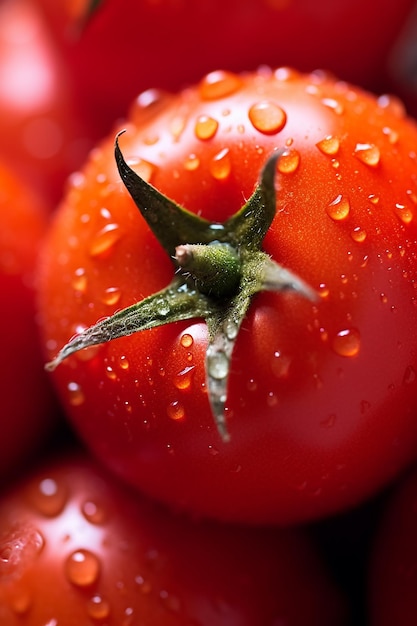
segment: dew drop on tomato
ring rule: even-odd
[[[338,221],[345,220],[349,216],[350,210],[350,201],[346,196],[342,195],[338,195],[326,208],[327,213],[332,220]]]
[[[396,203],[395,206],[395,213],[400,220],[406,225],[410,223],[413,219],[413,213],[410,208],[405,205],[401,203]]]
[[[169,403],[167,407],[167,413],[169,418],[175,421],[179,421],[183,420],[185,416],[185,412],[184,407],[179,401],[174,401],[170,403]]]
[[[209,116],[205,115],[202,115],[198,117],[195,127],[195,134],[198,139],[203,140],[208,140],[214,137],[217,131],[219,125],[217,120]]]
[[[81,387],[78,383],[72,381],[67,384],[68,399],[70,406],[80,406],[84,403],[85,399],[84,393]],[[89,351],[89,356],[91,353]]]
[[[341,116],[344,112],[344,108],[342,104],[337,100],[332,98],[323,98],[321,101],[323,105],[327,108],[331,110],[336,114]]]
[[[219,70],[207,74],[200,83],[199,88],[200,97],[204,100],[215,100],[229,96],[237,92],[242,87],[242,81],[239,76],[230,72]]]
[[[354,150],[354,156],[363,163],[371,167],[377,167],[380,161],[380,151],[378,147],[374,144],[368,143],[357,143]]]
[[[97,557],[93,553],[86,549],[80,549],[71,553],[68,557],[65,563],[65,572],[68,579],[74,585],[83,587],[91,585],[97,581],[100,571],[100,563]]]
[[[192,335],[186,333],[181,336],[180,341],[181,346],[182,346],[185,348],[190,348],[193,344],[194,341]]]
[[[177,389],[181,390],[185,390],[190,388],[192,383],[192,378],[194,374],[195,366],[188,366],[176,374],[174,378],[174,384]]]
[[[36,510],[43,515],[49,517],[54,517],[60,514],[66,505],[68,497],[68,491],[67,487],[63,482],[59,482],[51,478],[44,478],[37,484],[32,487],[29,494],[30,501]]]
[[[188,156],[184,162],[184,169],[188,171],[194,171],[198,169],[200,165],[200,160],[198,156],[193,153],[189,155]]]
[[[89,599],[87,603],[87,612],[88,616],[94,620],[105,620],[109,617],[110,613],[110,603],[101,596],[97,594]]]
[[[213,158],[210,164],[210,172],[215,179],[220,180],[225,180],[230,175],[231,171],[231,163],[230,159],[229,150],[226,148],[216,154]]]
[[[248,113],[249,118],[254,128],[264,134],[276,134],[284,128],[287,118],[285,111],[280,106],[273,102],[267,101],[261,101],[251,106]]]
[[[103,506],[96,502],[91,500],[86,500],[81,507],[81,512],[85,519],[89,522],[93,524],[101,524],[105,522],[108,518],[106,508],[105,510]]]
[[[85,294],[86,293],[88,281],[85,269],[80,267],[75,270],[72,281],[72,285],[73,289],[81,294]]]
[[[329,156],[333,156],[337,154],[339,150],[340,146],[340,141],[337,136],[328,135],[323,139],[316,144],[317,148],[324,154]]]
[[[353,328],[352,328],[339,331],[333,340],[333,348],[335,352],[341,356],[348,357],[354,357],[359,353],[360,349],[360,335],[358,330]]]
[[[401,119],[405,117],[406,113],[405,107],[402,101],[397,97],[393,95],[389,94],[384,94],[378,97],[377,102],[379,107],[392,114],[396,117]]]
[[[300,163],[300,156],[299,152],[295,149],[291,148],[287,148],[282,154],[278,161],[277,168],[280,173],[285,174],[291,174],[295,172],[298,168]]]
[[[89,248],[89,254],[93,257],[97,257],[109,252],[122,237],[122,231],[119,225],[114,223],[110,223],[105,226],[96,233],[91,242]]]
[[[365,230],[360,227],[355,227],[351,233],[351,236],[354,241],[358,243],[361,243],[365,241],[367,234]]]
[[[112,306],[116,305],[119,301],[121,297],[121,292],[120,288],[114,287],[109,287],[105,289],[105,290],[101,298],[102,303],[108,306]]]

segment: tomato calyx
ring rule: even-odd
[[[120,132],[115,141],[115,159],[121,179],[150,228],[174,263],[174,277],[170,284],[160,291],[98,322],[72,338],[45,368],[52,371],[69,356],[81,349],[173,322],[202,318],[207,324],[209,338],[205,364],[208,396],[214,420],[219,434],[224,442],[229,440],[225,414],[228,381],[232,354],[241,325],[254,295],[264,290],[281,292],[291,290],[313,301],[317,298],[316,292],[299,277],[273,260],[260,248],[276,212],[275,179],[277,164],[282,152],[276,151],[268,159],[261,172],[258,183],[249,200],[233,215],[223,223],[211,222],[181,207],[139,176],[126,162],[119,146]]]

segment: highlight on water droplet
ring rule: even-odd
[[[200,115],[197,119],[195,127],[195,134],[198,139],[203,140],[208,140],[212,138],[216,133],[219,125],[218,121],[211,117],[207,115]]]
[[[378,147],[374,144],[370,143],[357,143],[354,150],[354,156],[363,163],[371,167],[377,167],[380,161],[380,151]]]
[[[84,587],[91,585],[97,581],[100,571],[100,563],[96,555],[86,549],[80,549],[71,553],[66,560],[65,565],[65,572],[68,579],[71,583],[77,586]]]
[[[231,164],[229,152],[229,148],[224,148],[213,157],[210,164],[210,171],[213,177],[218,180],[225,180],[230,175],[231,171]]]
[[[83,391],[80,385],[74,381],[72,381],[67,384],[68,400],[71,406],[81,406],[85,400],[85,396]]]
[[[345,220],[349,216],[350,210],[350,201],[345,195],[340,194],[326,207],[326,211],[329,216],[332,220],[339,221]]]
[[[251,106],[248,113],[249,118],[254,128],[264,134],[276,134],[284,128],[287,118],[285,111],[276,103],[269,101],[261,101]]]
[[[339,150],[340,146],[340,141],[338,137],[332,135],[328,135],[323,139],[316,144],[317,148],[324,154],[329,156],[333,156],[337,154]]]
[[[205,100],[213,100],[222,98],[231,95],[239,90],[243,84],[241,79],[238,75],[231,72],[221,70],[217,70],[206,75],[199,84],[199,89],[200,97]]]
[[[296,149],[292,148],[286,148],[282,153],[277,163],[277,168],[280,173],[285,174],[291,174],[295,172],[298,168],[300,163],[300,153]]]
[[[190,388],[192,383],[192,379],[195,372],[195,366],[188,366],[178,372],[174,378],[174,384],[177,389],[182,390],[186,390]]]
[[[90,243],[89,252],[92,257],[96,257],[104,254],[110,251],[120,239],[122,235],[122,231],[119,225],[114,223],[110,223],[97,232]]]
[[[338,332],[334,338],[332,344],[334,351],[341,356],[348,357],[354,357],[359,353],[360,349],[361,340],[360,339],[360,334],[358,330],[354,328],[347,328],[349,329],[344,329]]]

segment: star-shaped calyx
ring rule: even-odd
[[[228,380],[233,349],[243,320],[254,295],[261,290],[278,291],[292,290],[311,300],[316,300],[316,292],[295,274],[274,261],[262,249],[262,243],[276,212],[275,179],[278,161],[282,152],[276,151],[267,160],[260,174],[258,183],[252,195],[239,211],[222,223],[210,222],[183,208],[161,193],[132,170],[125,161],[119,146],[118,135],[115,142],[115,159],[121,179],[150,228],[173,262],[174,275],[170,284],[160,291],[96,323],[71,339],[51,362],[46,365],[47,370],[53,370],[66,358],[81,349],[173,322],[198,318],[206,320],[209,336],[205,362],[208,397],[218,432],[225,442],[229,437],[225,416]]]

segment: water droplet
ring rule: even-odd
[[[192,381],[193,375],[195,370],[195,366],[188,366],[184,368],[184,369],[177,373],[174,379],[174,384],[178,390],[185,390],[190,388]]]
[[[236,93],[242,85],[242,81],[239,76],[231,72],[219,70],[207,74],[200,83],[199,88],[199,92],[202,99],[207,100],[213,100],[225,97]]]
[[[285,111],[278,105],[270,101],[261,101],[251,106],[248,113],[249,118],[255,129],[264,134],[276,134],[284,128],[287,118]]]
[[[80,406],[84,403],[85,399],[84,393],[81,387],[78,383],[72,381],[67,384],[68,396],[68,400],[71,406]]]
[[[87,287],[87,277],[86,272],[84,268],[77,268],[74,273],[72,281],[72,286],[74,290],[82,294],[85,294]]]
[[[214,446],[212,445],[208,445],[209,454],[212,456],[217,456],[219,454],[219,450]]]
[[[43,515],[49,517],[54,517],[60,514],[63,510],[67,502],[68,496],[68,490],[66,485],[61,481],[59,482],[49,477],[41,480],[30,492],[30,500],[34,507]]]
[[[365,230],[360,227],[355,227],[351,233],[351,236],[354,241],[360,243],[364,242],[366,238],[367,234]]]
[[[207,115],[202,115],[198,117],[195,127],[195,134],[198,139],[203,140],[208,140],[212,138],[216,133],[219,125],[217,120]]]
[[[384,127],[382,130],[383,134],[388,138],[389,143],[393,145],[398,142],[399,136],[398,132],[389,127]]]
[[[104,620],[108,618],[110,613],[110,605],[108,601],[103,599],[100,595],[95,595],[88,600],[87,607],[87,612],[89,617],[95,620]]]
[[[101,255],[110,251],[120,239],[122,235],[122,231],[119,225],[114,223],[110,223],[105,226],[95,235],[90,244],[89,252],[92,257],[96,257]]]
[[[121,297],[121,291],[119,288],[115,287],[110,287],[106,289],[105,290],[101,298],[101,300],[104,304],[108,306],[112,306],[116,305],[119,301]]]
[[[272,373],[278,378],[287,378],[289,374],[289,370],[291,362],[291,358],[282,354],[280,351],[275,351],[270,362]]]
[[[409,365],[406,369],[404,373],[403,379],[403,383],[406,385],[412,384],[416,381],[417,375],[415,368],[411,365]]]
[[[213,177],[218,180],[223,180],[227,178],[230,174],[231,170],[231,164],[229,152],[229,148],[225,148],[214,156],[210,164],[210,171]]]
[[[186,333],[182,335],[180,339],[180,342],[183,347],[188,348],[192,346],[194,341],[192,336],[190,334]]]
[[[81,549],[75,551],[69,555],[65,563],[65,572],[68,579],[72,584],[83,587],[91,585],[97,581],[100,571],[100,563],[97,557],[93,553],[86,549]]]
[[[369,201],[374,205],[377,205],[379,202],[379,196],[374,194],[370,194],[368,197]]]
[[[342,195],[338,195],[326,208],[327,214],[334,220],[338,221],[345,220],[349,216],[350,210],[350,203],[347,197]]]
[[[179,421],[185,418],[185,411],[183,405],[178,401],[172,401],[167,407],[167,413],[169,418],[176,421]]]
[[[296,171],[299,165],[300,161],[300,154],[296,149],[292,148],[286,148],[282,153],[278,161],[277,166],[278,171],[284,174],[290,174]]]
[[[341,356],[347,357],[351,357],[355,356],[359,353],[360,349],[360,335],[357,329],[352,328],[339,331],[333,340],[333,348],[335,352]]]
[[[163,317],[167,316],[170,312],[170,306],[168,302],[165,298],[161,297],[156,302],[158,309],[158,314]]]
[[[208,372],[211,377],[217,380],[222,380],[228,376],[229,370],[229,360],[227,356],[224,352],[216,352],[210,357],[208,367]]]
[[[184,163],[184,168],[188,171],[193,171],[197,170],[200,164],[200,159],[193,153],[189,155],[188,156]]]
[[[271,391],[272,392],[268,392],[266,402],[268,407],[272,408],[278,405],[278,398],[276,394],[275,393]]]
[[[405,116],[406,112],[403,102],[396,96],[389,94],[384,94],[378,97],[377,102],[379,107],[384,109],[398,118],[402,118]]]
[[[380,161],[380,151],[378,147],[374,144],[366,143],[357,143],[354,150],[354,156],[359,159],[363,163],[372,167],[376,167]]]
[[[398,218],[405,224],[409,224],[413,219],[413,213],[409,207],[403,204],[397,203],[395,206],[395,212]]]
[[[326,299],[329,295],[330,291],[328,287],[325,283],[320,283],[320,284],[318,288],[318,293],[321,298]]]
[[[343,114],[344,110],[344,108],[342,104],[337,100],[332,98],[323,98],[321,101],[323,105],[330,109],[335,113],[339,115]]]
[[[152,163],[138,157],[131,157],[126,159],[127,164],[143,179],[149,183],[157,167]]]
[[[316,145],[321,152],[326,155],[333,156],[337,154],[339,150],[340,146],[340,140],[336,137],[331,135],[327,135],[323,140],[319,141]]]
[[[173,137],[174,141],[178,141],[180,138],[186,126],[187,121],[185,117],[178,115],[171,120],[170,125],[170,130]]]
[[[93,524],[101,524],[107,520],[107,514],[105,509],[99,504],[91,500],[86,500],[81,507],[81,511],[86,520]]]
[[[126,371],[129,369],[130,365],[129,361],[125,355],[121,355],[119,358],[119,365],[121,369]]]
[[[239,329],[238,325],[232,320],[227,320],[224,326],[224,331],[226,335],[227,338],[231,341],[235,339],[236,339],[237,335],[238,335]]]
[[[114,370],[112,366],[108,365],[107,365],[105,369],[105,372],[108,379],[115,381],[117,380],[117,374]]]

